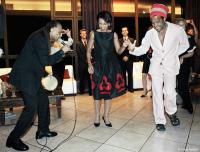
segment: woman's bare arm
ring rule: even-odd
[[[91,62],[91,58],[92,58],[91,54],[94,44],[94,33],[92,30],[90,33],[89,43],[88,41],[87,50],[87,56],[88,68],[88,72],[91,74],[93,74],[94,70]]]
[[[129,41],[125,41],[121,47],[120,46],[119,40],[117,35],[118,34],[114,33],[114,42],[115,48],[117,53],[119,54],[123,53],[123,52],[128,45],[129,45]]]

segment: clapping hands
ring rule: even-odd
[[[133,43],[129,43],[128,48],[129,51],[134,51],[136,44],[136,39]]]
[[[131,42],[128,38],[127,40],[124,40],[123,45],[124,48],[128,47]]]

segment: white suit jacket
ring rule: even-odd
[[[161,73],[160,69],[159,71],[161,64],[163,69],[164,73],[172,75],[176,75],[179,73],[180,63],[179,59],[179,55],[183,53],[189,48],[189,44],[187,36],[185,32],[182,28],[177,25],[167,22],[168,27],[165,36],[163,46],[161,43],[158,36],[158,32],[153,28],[151,30],[147,31],[145,36],[142,41],[142,43],[140,47],[135,47],[135,48],[134,52],[130,51],[130,55],[131,54],[138,56],[145,54],[149,49],[151,47],[153,51],[149,72],[151,75],[154,74],[159,74]]]

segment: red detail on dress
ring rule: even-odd
[[[115,86],[118,91],[119,92],[123,90],[124,90],[125,84],[124,78],[123,78],[122,74],[118,73],[117,76],[117,80]]]
[[[104,75],[102,79],[102,81],[99,86],[99,90],[105,92],[106,91],[110,91],[112,87],[112,86],[110,82],[108,82],[108,78]]]
[[[93,75],[90,75],[91,83],[91,87],[93,91],[95,87],[96,86],[94,81],[93,80]]]

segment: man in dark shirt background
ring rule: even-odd
[[[129,54],[129,50],[126,48],[123,53],[119,56],[120,63],[123,71],[126,84],[127,84],[126,77],[126,71],[128,75],[128,83],[127,87],[128,91],[133,92],[134,92],[133,85],[133,55],[131,55]],[[128,40],[129,39],[133,44],[134,40],[134,39],[128,36],[128,34],[129,32],[127,27],[122,27],[121,29],[121,33],[123,36],[123,37],[119,39],[120,45],[122,45],[124,41],[124,40]]]
[[[85,29],[81,29],[80,32],[80,38],[81,38],[79,42],[77,42],[76,47],[77,54],[78,56],[78,63],[79,79],[79,88],[80,94],[81,94],[85,93],[85,89],[88,88],[89,95],[93,94],[92,93],[91,88],[91,82],[88,71],[88,67],[86,54],[87,48],[87,30]]]

